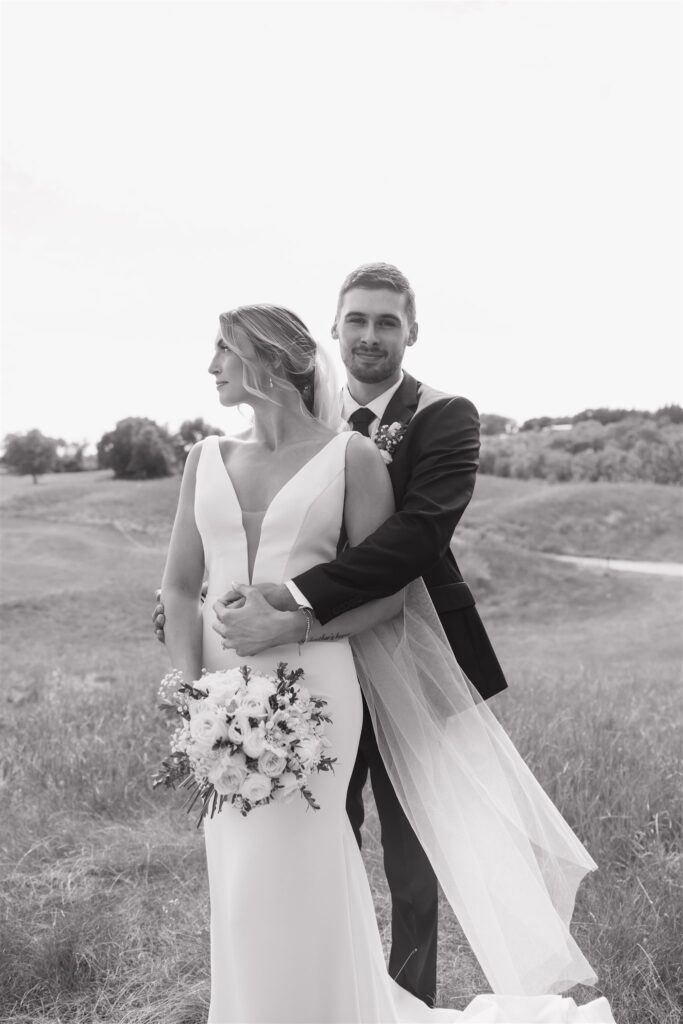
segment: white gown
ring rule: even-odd
[[[333,721],[327,732],[337,761],[334,772],[313,776],[311,787],[321,809],[315,813],[301,800],[258,808],[245,817],[229,807],[204,824],[211,905],[211,987],[210,1024],[307,1024],[379,1024],[383,1022],[484,1022],[488,1024],[613,1024],[607,1000],[598,999],[583,1007],[559,996],[519,997],[480,995],[463,1011],[430,1008],[398,986],[388,975],[366,871],[345,810],[347,787],[355,760],[362,722],[362,699],[350,647],[347,640],[277,647],[245,659],[222,649],[219,635],[212,629],[212,603],[230,588],[232,581],[281,582],[334,557],[341,526],[345,487],[345,452],[350,433],[337,434],[282,487],[264,513],[243,514],[222,457],[217,436],[204,439],[197,469],[195,515],[205,551],[209,588],[204,607],[203,662],[208,671],[244,663],[271,672],[280,661],[305,668],[305,686],[326,699]]]

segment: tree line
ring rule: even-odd
[[[177,432],[172,433],[165,427],[146,417],[128,417],[117,422],[114,429],[104,434],[97,445],[97,469],[112,469],[116,478],[139,480],[169,476],[181,470],[192,446],[207,435],[223,435],[222,430],[207,423],[200,417],[184,421]],[[88,468],[84,453],[86,445],[68,444],[62,440],[49,437],[35,429],[27,432],[7,435],[4,441],[4,454],[1,461],[9,470],[22,475],[32,475],[35,484],[39,476],[49,472],[79,472]]]
[[[679,485],[683,484],[683,408],[672,404],[653,413],[635,410],[604,409],[586,410],[572,417],[553,418],[547,417],[527,421],[517,428],[513,421],[498,417],[503,423],[496,422],[486,425],[482,416],[482,445],[479,472],[518,479],[540,478],[551,482],[590,481],[630,482],[639,481]]]
[[[571,417],[542,417],[525,421],[520,427],[510,418],[496,414],[481,415],[482,444],[479,464],[481,473],[525,479],[539,478],[554,482],[577,481],[647,481],[666,484],[683,484],[683,407],[671,404],[654,412],[605,408],[585,410]],[[116,478],[140,480],[169,476],[181,470],[192,446],[207,435],[223,435],[223,431],[199,418],[185,420],[175,433],[145,417],[129,417],[118,421],[114,429],[104,434],[97,445],[97,468],[112,470]],[[23,434],[9,434],[5,439],[2,463],[13,472],[32,475],[35,483],[46,472],[75,472],[87,469],[84,446],[49,437],[35,429]]]

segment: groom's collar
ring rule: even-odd
[[[406,374],[402,374],[401,379],[370,402],[365,407],[372,411],[380,422],[385,418],[386,411],[396,394],[403,386]],[[350,392],[347,384],[345,384],[342,390],[342,414],[344,419],[348,420],[352,413],[362,405],[355,399],[354,399]]]
[[[397,422],[407,424],[416,412],[419,398],[419,382],[409,374],[404,372],[402,381],[387,405],[381,419],[381,425]]]

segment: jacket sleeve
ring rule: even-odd
[[[361,544],[345,550],[334,561],[316,566],[296,577],[294,582],[311,604],[319,621],[324,624],[338,615],[371,600],[388,596],[427,572],[448,550],[454,530],[472,496],[478,464],[479,442],[479,416],[473,404],[461,397],[436,401],[417,413],[403,442],[412,446],[407,453],[412,468],[398,510]]]

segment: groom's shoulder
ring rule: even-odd
[[[447,393],[424,382],[417,382],[417,392],[418,402],[414,418],[418,422],[421,414],[428,413],[427,420],[436,417],[459,418],[475,419],[478,424],[479,416],[476,406],[464,396]]]

